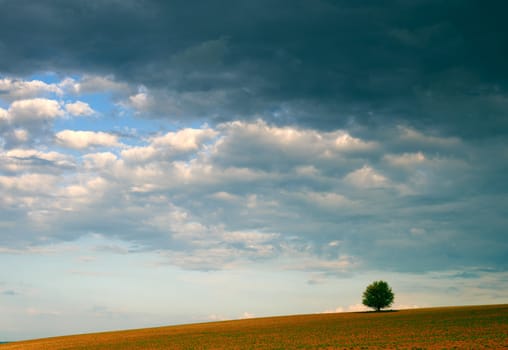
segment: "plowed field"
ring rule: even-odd
[[[0,346],[0,350],[22,349],[26,350],[45,349],[49,350],[144,349],[497,349],[508,348],[508,305],[491,305],[485,306],[451,307],[408,310],[376,313],[342,313],[263,318],[187,325],[59,337],[5,344]]]

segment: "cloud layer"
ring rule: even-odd
[[[3,247],[38,245],[49,241],[74,240],[91,233],[131,242],[135,251],[159,251],[162,262],[192,269],[226,269],[252,261],[276,261],[280,268],[301,269],[327,274],[341,274],[361,269],[384,268],[395,271],[443,270],[462,267],[506,268],[504,234],[506,216],[502,205],[506,188],[499,171],[507,166],[506,146],[493,141],[488,143],[416,129],[406,125],[389,125],[373,129],[359,126],[325,131],[299,126],[278,126],[263,119],[225,122],[212,126],[190,127],[144,135],[120,134],[114,131],[54,130],[55,118],[97,118],[90,113],[80,113],[94,108],[83,101],[62,103],[57,90],[52,98],[14,99],[4,111],[1,188],[4,194],[2,199]],[[31,81],[17,81],[18,86],[38,85]],[[46,127],[42,129],[27,128],[42,121]],[[118,98],[128,101],[130,92],[126,92]],[[10,135],[18,135],[15,145],[9,141]],[[78,113],[67,113],[78,105]],[[493,152],[501,156],[491,161]],[[88,78],[73,81],[78,85]],[[58,86],[70,80],[64,77]]]

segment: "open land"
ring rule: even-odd
[[[67,336],[17,342],[0,345],[0,350],[21,349],[25,350],[46,349],[56,350],[141,349],[497,349],[508,348],[508,305],[490,305],[484,306],[445,307],[381,312],[342,313],[286,316],[206,323]]]

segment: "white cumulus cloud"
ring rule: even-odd
[[[54,84],[49,84],[39,80],[34,80],[28,81],[9,78],[0,79],[0,91],[3,91],[2,97],[10,100],[23,99],[27,99],[37,97],[44,96],[51,94],[61,95],[63,92],[60,87]]]
[[[209,128],[205,129],[200,129],[186,128],[175,132],[169,132],[165,135],[156,137],[152,139],[152,145],[160,147],[169,147],[179,151],[190,151],[197,150],[202,144],[204,142],[211,139],[217,135],[217,131]]]
[[[115,147],[120,146],[117,136],[109,133],[104,132],[82,131],[64,130],[59,132],[55,135],[57,143],[65,147],[76,149],[83,149],[91,147]]]
[[[73,103],[69,103],[65,105],[65,110],[70,114],[74,116],[88,116],[93,114],[96,112],[86,103],[81,101],[77,101]]]
[[[62,117],[64,113],[59,102],[54,100],[43,98],[33,98],[35,99],[16,100],[9,106],[7,118],[12,122],[28,122],[38,120],[50,120],[58,117]]]
[[[348,183],[360,188],[380,188],[389,186],[390,182],[386,177],[379,173],[375,171],[372,167],[366,165],[361,168],[354,171],[348,174],[343,179]]]

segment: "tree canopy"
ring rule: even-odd
[[[372,283],[367,287],[363,294],[363,298],[362,303],[366,306],[370,307],[378,311],[384,308],[391,306],[394,300],[394,294],[391,288],[387,282],[380,280]]]

